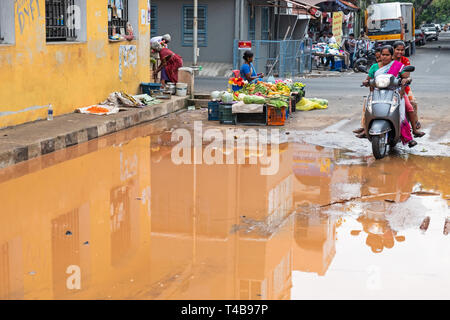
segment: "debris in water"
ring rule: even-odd
[[[361,230],[353,230],[349,233],[353,236],[358,236],[361,232]]]
[[[35,275],[37,273],[34,271],[29,272],[30,275]]]
[[[89,241],[86,241],[82,244],[85,245],[89,245]]]
[[[423,148],[421,151],[422,152],[427,152],[429,151]]]
[[[67,236],[71,236],[72,234],[72,232],[71,231],[67,231],[65,235]]]
[[[430,217],[428,215],[423,221],[421,225],[420,224],[420,229],[424,231],[428,231],[427,230],[429,226],[430,221]]]
[[[412,194],[420,196],[440,196],[440,194],[435,192],[422,191],[419,191],[411,193]]]

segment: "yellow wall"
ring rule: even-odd
[[[76,108],[90,105],[104,101],[111,92],[123,90],[134,95],[138,92],[140,82],[148,82],[150,78],[150,25],[141,23],[141,10],[147,10],[147,0],[139,0],[139,30],[134,30],[137,40],[112,43],[108,42],[107,0],[86,0],[87,41],[82,43],[46,43],[45,16],[45,0],[28,0],[15,3],[15,12],[22,10],[21,3],[32,4],[35,11],[34,20],[26,17],[22,33],[20,27],[18,14],[15,15],[15,45],[0,45],[0,128],[45,118],[47,114],[47,104],[52,103],[55,116],[73,112]],[[121,81],[119,77],[119,50],[122,45],[136,45],[137,61],[136,65],[122,66],[123,73]],[[36,9],[39,2],[39,11]]]

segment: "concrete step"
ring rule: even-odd
[[[196,93],[194,96],[195,99],[210,99],[210,94],[206,93]]]
[[[197,109],[198,108],[207,108],[208,106],[208,101],[209,103],[210,99],[189,99],[188,101],[188,105],[190,106],[195,105]]]

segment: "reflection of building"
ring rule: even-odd
[[[22,242],[21,238],[15,238],[6,242],[0,243],[0,299],[23,299],[24,295],[23,261],[22,257],[23,253]]]
[[[314,207],[313,205],[323,205],[331,202],[331,192],[333,177],[336,170],[333,162],[334,158],[334,151],[317,146],[296,144],[294,148],[294,158],[293,169],[296,180],[294,186],[295,201],[297,208],[294,225],[294,237],[295,241],[294,250],[294,270],[309,272],[314,272],[322,276],[325,274],[334,257],[336,252],[335,243],[336,222],[334,217],[322,214],[319,208]]]
[[[336,222],[333,216],[321,214],[317,213],[298,214],[295,218],[294,236],[296,246],[294,246],[294,270],[309,272],[314,272],[321,276],[325,275],[336,253],[336,249],[335,245],[336,239]]]
[[[32,299],[83,299],[129,297],[134,296],[133,288],[128,287],[131,279],[145,283],[148,273],[141,271],[149,266],[149,237],[141,236],[150,232],[150,218],[148,208],[149,165],[150,161],[149,138],[138,138],[125,144],[120,143],[129,140],[129,132],[139,133],[139,127],[45,156],[19,164],[10,179],[3,179],[0,183],[0,200],[2,204],[2,213],[0,217],[0,298],[11,299],[19,298]],[[81,290],[70,288],[68,280],[77,274],[71,266],[80,267]],[[98,144],[106,147],[100,150],[96,150]],[[23,190],[27,190],[25,202]],[[69,159],[59,162],[67,155]],[[118,147],[111,146],[118,141]],[[111,204],[114,210],[111,216]]]
[[[292,178],[290,166],[290,150],[285,150],[280,153],[280,170],[275,176],[260,176],[261,165],[195,165],[183,165],[177,166],[170,160],[170,155],[161,148],[151,155],[158,162],[152,162],[152,209],[152,279],[172,279],[177,275],[181,275],[177,287],[162,291],[154,298],[175,299],[196,299],[204,298],[206,292],[209,299],[289,299],[292,264],[292,229],[289,217],[292,212]]]

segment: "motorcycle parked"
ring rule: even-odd
[[[389,74],[382,74],[369,81],[369,87],[373,88],[366,101],[365,110],[364,130],[368,139],[372,144],[372,150],[373,154],[376,159],[381,159],[385,157],[387,153],[387,147],[394,148],[399,141],[401,136],[401,120],[400,113],[401,99],[400,92],[402,87],[401,83],[402,79]],[[406,72],[413,72],[416,68],[412,66],[406,66],[403,70]],[[366,72],[368,70],[361,67],[359,71]]]
[[[368,50],[364,49],[360,49],[355,56],[359,57],[354,63],[354,72],[359,72],[361,67],[365,69],[370,68],[375,62],[376,64],[375,50],[373,49]]]

